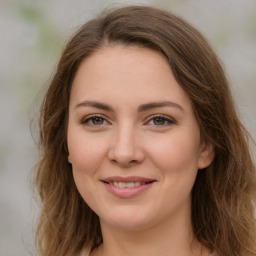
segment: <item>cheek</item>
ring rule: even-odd
[[[200,135],[195,133],[193,134],[190,132],[176,132],[175,134],[168,136],[164,138],[158,138],[156,142],[151,144],[155,147],[150,147],[149,152],[151,158],[158,167],[164,172],[171,175],[177,175],[188,174],[188,172],[197,172],[197,168],[200,151]]]
[[[96,171],[103,161],[107,151],[106,146],[107,145],[106,141],[98,136],[83,133],[75,132],[71,130],[68,136],[68,142],[69,156],[74,172],[80,175],[91,175],[96,172]]]
[[[95,209],[95,206],[99,200],[98,190],[97,189],[98,181],[100,173],[99,171],[106,154],[106,141],[102,138],[97,137],[92,135],[83,133],[76,130],[70,130],[70,133],[68,135],[68,146],[74,180],[77,188],[84,200],[92,209]]]

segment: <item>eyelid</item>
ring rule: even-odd
[[[99,117],[100,118],[101,118],[106,122],[109,124],[110,124],[110,122],[106,116],[102,114],[91,114],[86,116],[82,118],[81,117],[80,123],[83,125],[100,126],[106,125],[107,124],[97,125],[89,124],[87,123],[91,120],[90,119]],[[175,119],[169,116],[162,114],[152,114],[154,115],[150,115],[143,124],[143,125],[147,125],[149,122],[155,118],[162,118],[169,123],[167,125],[175,124],[177,123]],[[158,125],[161,126],[167,126],[165,125]]]
[[[88,124],[89,126],[88,122],[90,119],[99,117],[100,118],[101,118],[108,123],[110,123],[108,119],[107,117],[106,119],[106,116],[102,114],[92,114],[88,115],[82,118],[80,121],[81,124],[84,125]],[[103,126],[104,124],[100,125],[99,124],[98,126]],[[97,125],[92,125],[90,126],[97,126]]]
[[[154,114],[150,116],[149,116],[146,121],[145,124],[149,123],[152,119],[157,118],[159,117],[164,119],[169,122],[169,125],[174,124],[178,123],[177,122],[175,119],[169,116],[162,114]],[[160,124],[159,126],[161,126]],[[163,124],[162,126],[164,126]]]

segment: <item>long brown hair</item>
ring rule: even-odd
[[[41,107],[40,118],[40,141],[39,145],[41,157],[36,169],[35,181],[42,203],[42,208],[38,224],[36,236],[39,256],[73,256],[78,255],[85,249],[89,252],[102,242],[99,220],[97,216],[87,205],[78,193],[73,179],[71,167],[67,160],[67,130],[69,97],[73,79],[81,62],[100,48],[112,44],[135,45],[152,49],[161,52],[167,59],[176,79],[190,98],[201,130],[202,137],[214,145],[215,153],[214,161],[208,168],[199,171],[192,192],[192,220],[195,237],[204,245],[221,256],[243,256],[256,255],[256,236],[254,212],[254,206],[256,195],[255,167],[249,149],[249,135],[239,119],[234,104],[227,80],[217,57],[207,42],[197,30],[177,16],[155,8],[142,6],[128,6],[104,14],[84,24],[75,34],[68,43],[61,57],[55,74],[52,80]]]

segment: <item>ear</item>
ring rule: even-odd
[[[71,165],[72,163],[72,159],[70,155],[68,155],[68,161]]]
[[[212,143],[208,141],[203,141],[201,145],[201,150],[200,155],[198,161],[198,169],[203,169],[207,167],[212,163],[214,159],[215,153],[214,147]]]

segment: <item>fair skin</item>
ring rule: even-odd
[[[193,236],[191,221],[191,192],[198,170],[206,167],[211,163],[214,154],[212,146],[200,139],[200,131],[192,107],[190,99],[175,79],[165,58],[159,53],[149,49],[127,46],[113,45],[100,49],[85,60],[80,66],[73,82],[70,99],[68,130],[68,137],[69,161],[72,165],[74,179],[79,192],[85,201],[99,217],[103,236],[103,244],[93,251],[91,255],[111,256],[120,255],[176,256],[201,255],[209,255],[209,250],[203,247]]]

